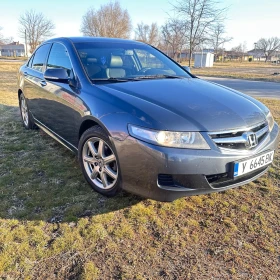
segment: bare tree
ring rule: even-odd
[[[25,34],[26,32],[27,42],[30,47],[30,53],[33,53],[37,46],[41,44],[44,40],[52,36],[53,36],[52,30],[53,31],[55,27],[55,26],[52,22],[52,21],[48,19],[41,13],[37,13],[33,10],[29,10],[20,15],[19,22],[20,26],[19,31],[21,37],[25,39]]]
[[[0,44],[4,44],[4,37],[1,31],[3,29],[0,25]]]
[[[231,50],[232,56],[233,58],[237,58],[241,61],[242,61],[244,56],[247,49],[247,44],[248,43],[245,42],[241,43],[237,46],[232,48]]]
[[[267,62],[268,58],[272,56],[274,52],[280,49],[280,38],[278,37],[270,37],[272,38],[264,39],[266,38],[261,38],[257,43],[257,48],[263,50],[265,57],[265,62]]]
[[[145,24],[142,22],[140,23],[138,23],[136,28],[135,31],[135,39],[151,45],[158,46],[160,41],[159,29],[157,23],[152,23],[151,25]]]
[[[14,40],[14,38],[13,37],[5,38],[3,34],[2,35],[1,30],[3,29],[0,25],[0,44],[8,44],[13,42]]]
[[[82,22],[81,31],[84,36],[96,36],[107,37],[126,38],[130,38],[130,33],[132,29],[131,19],[127,9],[123,9],[120,5],[120,3],[116,1],[117,2],[110,2],[106,4],[100,6],[99,10],[94,10],[94,8],[90,8],[83,17]]]
[[[7,37],[9,38],[5,38],[4,41],[5,44],[9,44],[13,42],[14,42],[14,37]]]
[[[218,22],[211,28],[211,32],[209,36],[209,44],[214,50],[216,56],[218,52],[225,43],[229,42],[234,38],[230,37],[226,37],[225,34],[226,34],[225,27],[223,24]]]
[[[186,37],[189,49],[189,67],[193,52],[196,47],[200,45],[207,40],[207,37],[213,25],[223,21],[225,17],[226,8],[218,8],[219,1],[213,0],[178,0],[176,4],[173,5],[174,9],[182,18],[186,23],[188,27],[188,31]]]
[[[182,50],[185,45],[185,38],[187,30],[187,27],[184,21],[173,18],[170,18],[162,27],[162,37],[164,45],[165,51],[169,51],[167,50],[171,49],[171,53],[172,58],[176,58],[182,51]]]

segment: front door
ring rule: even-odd
[[[42,123],[46,126],[53,132],[71,144],[75,144],[77,141],[77,129],[75,121],[78,117],[78,113],[79,109],[76,96],[77,93],[76,88],[71,86],[68,82],[64,83],[52,81],[45,81],[44,92],[40,103],[44,113],[41,119]],[[46,69],[51,68],[62,68],[66,69],[70,80],[74,78],[74,72],[68,52],[65,46],[60,43],[53,43],[46,65]]]

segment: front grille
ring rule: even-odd
[[[247,129],[247,128],[239,130],[234,130],[230,131],[222,132],[209,133],[209,135],[218,147],[227,149],[242,150],[249,150],[254,148],[262,142],[268,134],[269,132],[269,128],[266,122],[261,124]],[[249,134],[255,134],[256,142],[253,146],[249,139]]]

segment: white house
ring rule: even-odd
[[[21,57],[25,55],[25,50],[24,45],[19,43],[20,42],[13,42],[13,43],[2,45],[0,45],[0,56],[17,57]]]

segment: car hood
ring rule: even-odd
[[[184,131],[188,130],[199,131],[214,131],[234,129],[251,126],[259,123],[265,121],[265,114],[257,104],[250,98],[229,89],[195,78],[188,79],[162,79],[115,83],[108,84],[100,86],[103,90],[132,105],[133,110],[138,109],[149,117],[155,120],[159,123],[163,124],[164,129]]]

